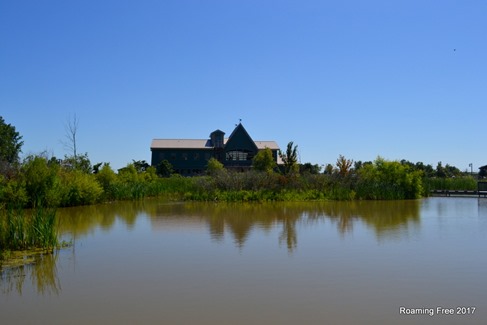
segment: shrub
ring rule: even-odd
[[[25,187],[30,204],[34,207],[39,206],[58,206],[60,202],[59,183],[58,172],[60,168],[58,164],[49,164],[46,158],[39,156],[29,156],[23,164],[22,169],[23,182],[25,183]]]
[[[62,197],[60,204],[63,206],[73,206],[94,204],[100,201],[104,190],[97,180],[95,175],[91,174],[87,174],[78,170],[68,172],[63,172],[62,175],[61,187]]]
[[[371,164],[364,165],[358,172],[358,179],[356,187],[356,191],[359,198],[368,199],[415,199],[421,197],[423,192],[422,181],[422,173],[419,171],[413,171],[407,165],[403,165],[396,161],[387,161],[379,157]]]
[[[207,173],[210,175],[213,175],[221,171],[224,171],[224,165],[216,159],[214,158],[210,158],[208,161],[207,169]]]
[[[12,207],[25,207],[28,202],[28,195],[25,188],[25,184],[20,180],[11,179],[9,180],[4,180],[0,182],[0,202],[4,202],[7,206]]]

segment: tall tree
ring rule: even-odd
[[[10,124],[6,124],[6,123],[0,115],[0,173],[3,173],[7,168],[13,164],[19,162],[19,156],[23,143],[22,138],[16,130],[15,127]]]
[[[72,152],[72,156],[76,159],[77,155],[77,136],[79,124],[79,119],[78,119],[76,114],[74,114],[72,118],[69,118],[66,125],[65,126],[65,135],[66,141],[62,141],[62,143],[66,149],[70,150]]]
[[[292,141],[287,144],[286,152],[285,153],[279,152],[279,154],[284,164],[285,172],[287,174],[294,173],[298,173],[299,171],[297,145],[294,145],[293,141]]]
[[[347,176],[349,173],[351,169],[352,163],[353,165],[353,160],[346,159],[343,155],[339,155],[336,165],[337,166],[339,175],[343,176]]]

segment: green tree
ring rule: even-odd
[[[321,170],[321,166],[320,166],[317,164],[312,164],[308,162],[309,163],[301,164],[299,165],[300,173],[304,174],[305,173],[313,174],[314,175],[319,174]]]
[[[284,164],[285,175],[286,174],[290,174],[297,173],[299,172],[298,157],[297,148],[299,147],[296,145],[294,145],[293,141],[292,141],[287,144],[286,152],[285,153],[279,152],[279,154]]]
[[[339,157],[337,160],[336,167],[337,165],[339,175],[344,177],[348,175],[350,172],[353,161],[345,158],[343,155],[339,155]]]
[[[60,202],[61,198],[60,192],[59,165],[55,164],[49,164],[47,157],[37,156],[28,156],[24,162],[21,171],[26,190],[30,203],[33,207],[40,206],[58,206]]]
[[[144,160],[140,160],[138,161],[132,160],[133,162],[133,164],[139,174],[140,173],[144,172],[151,166]]]
[[[209,159],[207,167],[207,173],[211,175],[212,175],[218,172],[219,171],[224,169],[224,165],[216,159],[212,157],[212,158]]]
[[[264,150],[259,151],[255,157],[253,159],[253,167],[257,170],[267,172],[272,172],[275,167],[276,167],[276,163],[273,157],[271,149],[270,149],[266,147]]]
[[[89,158],[87,153],[86,153],[74,156],[65,156],[63,162],[62,160],[62,165],[66,170],[75,171],[80,171],[87,174],[92,173],[93,169]]]
[[[23,143],[22,138],[16,130],[15,127],[10,124],[6,124],[3,118],[0,115],[0,174],[6,174],[12,165],[19,162],[19,156]]]
[[[95,176],[97,180],[101,185],[103,189],[106,198],[113,198],[114,196],[114,185],[116,184],[117,180],[117,175],[112,169],[109,164],[110,163],[104,163],[97,173],[96,172]]]
[[[163,160],[157,165],[156,170],[158,175],[162,177],[170,177],[174,172],[173,167],[169,162],[168,160]]]
[[[439,178],[443,178],[447,177],[447,173],[445,169],[442,165],[442,163],[441,161],[437,164],[435,176]]]
[[[334,170],[334,168],[332,164],[328,163],[325,167],[324,172],[322,173],[329,175],[333,174]]]
[[[422,180],[422,171],[414,170],[406,164],[402,164],[397,161],[388,161],[379,157],[371,164],[364,165],[358,172],[359,179],[356,188],[358,197],[365,199],[415,199],[420,197],[423,193]]]

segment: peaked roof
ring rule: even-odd
[[[244,138],[247,138],[248,142],[252,146],[256,148],[254,149],[258,149],[254,141],[250,136],[241,123],[239,123],[233,131],[229,137],[225,144],[225,146],[233,144],[231,143],[239,140],[234,140],[232,139],[236,139],[238,134],[243,134]]]
[[[213,147],[210,139],[153,139],[151,145],[151,149],[212,149]],[[241,123],[239,123],[235,128],[229,137],[224,139],[225,146],[235,135],[241,133],[251,141],[252,141],[258,150],[268,148],[272,150],[279,150],[278,142],[272,141],[254,141],[250,136]],[[224,134],[224,132],[218,129],[209,134],[211,135],[217,132],[220,132]]]
[[[219,129],[216,130],[210,133],[210,138],[211,136],[212,135],[217,133],[224,134],[226,133],[224,132]]]

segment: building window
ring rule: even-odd
[[[194,153],[193,156],[193,160],[199,160],[200,158],[200,154],[198,153]]]
[[[212,156],[208,153],[205,153],[205,160],[208,161],[211,157]]]
[[[176,154],[175,153],[171,153],[171,160],[176,160]]]
[[[249,154],[248,152],[235,150],[236,151],[230,151],[226,153],[226,160],[237,161],[242,161],[249,160]]]
[[[188,160],[188,154],[187,153],[183,153],[182,155],[182,159],[184,160]]]

